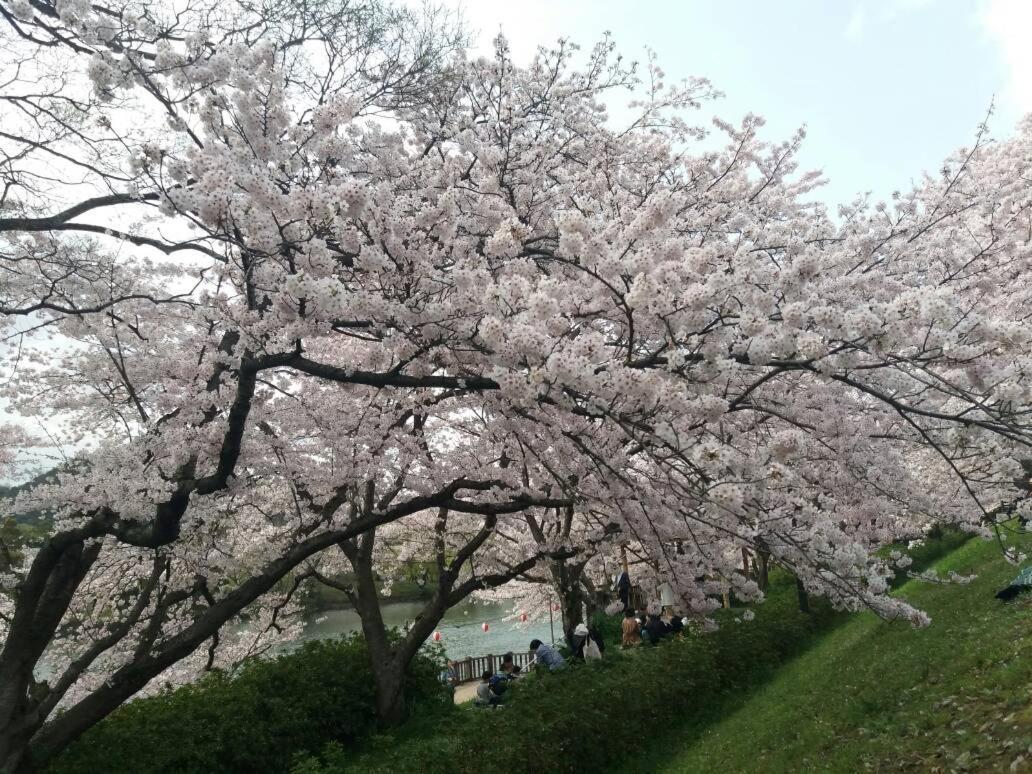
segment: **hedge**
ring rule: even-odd
[[[429,649],[414,661],[405,684],[411,720],[391,733],[376,733],[373,679],[364,642],[359,636],[309,643],[291,654],[248,662],[233,676],[215,672],[194,684],[127,703],[77,741],[47,768],[58,774],[105,771],[152,773],[287,771],[292,766],[295,774],[325,774],[349,771],[417,772],[566,771],[600,768],[647,746],[664,727],[701,727],[722,708],[722,700],[757,684],[841,617],[817,599],[809,616],[797,612],[793,579],[775,573],[767,601],[756,607],[756,621],[740,623],[741,608],[718,612],[724,626],[718,632],[624,653],[617,649],[618,617],[602,626],[611,645],[602,664],[574,665],[564,673],[529,676],[515,686],[503,710],[493,711],[454,708],[450,691],[439,684],[440,649]],[[968,536],[946,531],[911,552],[914,570],[921,570],[966,540]]]
[[[48,767],[48,771],[63,774],[109,771],[122,773],[265,772],[288,771],[292,756],[300,752],[320,750],[328,741],[347,749],[376,728],[373,678],[364,641],[357,636],[308,643],[290,654],[247,662],[234,677],[216,672],[191,685],[127,703],[79,739]],[[406,695],[412,712],[427,716],[451,707],[451,691],[439,683],[440,658],[428,652],[416,658],[407,676]]]
[[[528,676],[515,685],[502,710],[469,708],[431,718],[416,718],[394,732],[373,735],[362,743],[358,754],[337,744],[328,744],[318,755],[298,755],[292,774],[349,774],[353,772],[415,773],[500,771],[515,774],[608,770],[617,762],[627,763],[669,729],[683,729],[686,734],[700,731],[737,699],[770,677],[778,667],[807,647],[815,637],[846,618],[820,599],[812,599],[810,615],[798,611],[794,579],[784,573],[773,573],[766,601],[755,607],[755,621],[744,622],[741,608],[718,611],[721,628],[713,634],[693,634],[655,646],[620,652],[614,641],[602,663],[572,664],[564,672]],[[925,568],[966,541],[969,536],[951,531],[931,538],[912,551],[914,572]]]

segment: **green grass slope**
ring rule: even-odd
[[[679,743],[676,730],[652,747],[653,755],[635,760],[634,771],[707,772],[1012,771],[1032,771],[1032,601],[1029,594],[1010,604],[999,603],[992,595],[1017,573],[1002,559],[997,545],[974,539],[935,565],[940,572],[977,573],[978,579],[967,585],[936,585],[911,580],[898,592],[932,616],[932,626],[917,631],[905,623],[881,621],[871,614],[858,614],[825,635],[803,654],[780,669],[776,676],[739,702],[736,710],[700,732],[692,727]]]

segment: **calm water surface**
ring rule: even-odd
[[[536,638],[549,643],[552,639],[548,620],[523,623],[502,620],[512,611],[508,604],[495,602],[487,603],[468,602],[449,610],[437,628],[442,634],[441,642],[448,657],[457,660],[472,656],[500,654],[510,651],[526,651],[531,639]],[[359,617],[354,610],[330,610],[320,612],[307,621],[302,640],[326,638],[361,630]],[[422,608],[422,602],[395,602],[383,604],[382,610],[385,623],[388,627],[404,627]],[[561,638],[561,623],[557,613],[554,626],[557,638]],[[484,632],[481,625],[486,622],[490,631]]]

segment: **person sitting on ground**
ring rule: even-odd
[[[623,648],[633,647],[641,644],[640,626],[636,618],[633,609],[628,608],[624,612],[624,619],[621,626],[622,631],[621,644]]]
[[[499,705],[502,701],[500,696],[494,693],[491,687],[490,682],[493,676],[492,672],[488,670],[482,674],[481,682],[477,685],[474,703],[476,706],[487,707],[494,707]]]
[[[662,621],[658,615],[650,614],[644,630],[649,642],[655,645],[665,636],[670,632],[670,627]]]
[[[538,664],[546,667],[551,671],[556,671],[562,669],[566,666],[565,660],[562,656],[554,647],[544,644],[538,639],[533,639],[530,643],[529,650],[535,654],[535,659]]]
[[[489,686],[493,694],[498,697],[502,697],[505,693],[509,684],[513,678],[507,673],[503,671],[492,675],[489,680]]]
[[[646,608],[642,608],[637,611],[636,615],[636,619],[638,623],[641,630],[644,630],[647,624],[648,620],[648,614]]]
[[[518,677],[522,669],[514,663],[514,654],[510,652],[503,656],[503,661],[501,667],[501,671],[510,675],[512,679]]]
[[[668,625],[672,634],[675,635],[679,635],[683,632],[684,626],[684,619],[674,612]]]
[[[458,678],[457,665],[455,661],[449,659],[447,662],[447,668],[441,671],[439,678],[442,683],[451,688],[453,693],[458,684]]]

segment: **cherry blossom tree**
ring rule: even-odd
[[[259,3],[164,5],[0,0],[10,58],[2,105],[18,119],[2,137],[0,221],[5,394],[16,414],[61,423],[61,441],[86,445],[84,469],[32,491],[25,502],[57,513],[54,534],[5,577],[0,613],[0,760],[8,770],[39,766],[141,689],[238,660],[289,634],[296,589],[346,558],[366,635],[402,663],[434,616],[481,581],[545,559],[561,577],[610,538],[632,542],[695,613],[712,609],[721,577],[746,599],[762,592],[739,568],[744,547],[791,568],[805,588],[842,606],[925,623],[926,615],[886,593],[891,568],[873,549],[938,520],[989,529],[995,503],[1014,499],[1029,444],[1029,336],[1021,282],[999,297],[992,289],[1028,261],[1028,174],[1028,128],[1006,145],[978,144],[946,173],[888,209],[855,203],[836,222],[808,198],[820,178],[795,170],[801,134],[780,145],[762,141],[758,117],[703,130],[686,119],[713,90],[701,79],[670,85],[653,62],[640,78],[604,40],[575,68],[576,48],[565,41],[518,68],[501,39],[492,58],[468,60],[446,18],[416,19],[379,5]],[[386,642],[368,582],[385,549],[412,541],[446,564],[435,603],[400,646]],[[386,720],[397,720],[400,705],[387,672],[381,674]],[[633,95],[630,120],[610,120],[605,100]],[[245,619],[252,634],[233,637],[227,624]],[[491,560],[486,545],[511,547]]]
[[[544,558],[570,556],[569,550],[516,542],[504,523],[509,519],[490,516],[485,518],[452,513],[444,507],[435,513],[424,512],[339,543],[340,556],[321,554],[318,563],[295,576],[300,582],[307,576],[346,593],[361,621],[363,634],[370,650],[370,661],[377,686],[377,713],[382,723],[395,724],[405,717],[405,706],[402,688],[407,667],[439,624],[446,611],[477,592],[497,588],[528,573]],[[431,561],[435,568],[434,579],[428,582],[429,597],[404,631],[394,638],[384,623],[378,578],[388,578],[399,569],[390,565],[405,559]],[[346,573],[346,583],[334,577]]]

